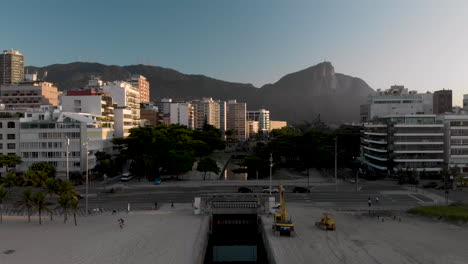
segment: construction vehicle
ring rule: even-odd
[[[322,218],[320,222],[316,222],[315,225],[323,230],[336,230],[336,223],[334,219],[330,217],[332,215],[329,213],[323,213],[323,214]]]
[[[285,207],[284,190],[283,185],[279,185],[280,201],[280,213],[275,213],[274,218],[274,224],[272,225],[273,233],[279,232],[280,236],[282,235],[287,236],[291,236],[291,233],[294,232],[294,225],[291,220],[292,219],[287,219],[286,206]]]

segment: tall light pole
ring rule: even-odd
[[[85,191],[86,195],[85,200],[85,208],[86,212],[85,215],[88,216],[88,195],[89,183],[88,166],[88,138],[83,144],[84,148],[85,146],[86,156],[86,182]]]
[[[337,142],[338,138],[336,136],[335,139],[335,172],[334,170],[335,178],[335,190],[337,193],[338,188],[337,181]]]
[[[69,175],[69,150],[70,140],[68,136],[66,138],[66,174],[68,182],[70,180]]]
[[[270,153],[270,160],[269,158],[270,164],[270,176],[269,189],[269,193],[271,197],[272,185],[272,172],[273,162],[272,153]]]

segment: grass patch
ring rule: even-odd
[[[409,213],[426,216],[438,217],[445,220],[454,221],[461,221],[468,222],[468,205],[456,204],[458,205],[440,206],[423,206],[415,208],[409,210]]]

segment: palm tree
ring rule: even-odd
[[[59,185],[57,190],[57,194],[58,194],[61,196],[66,195],[64,196],[68,196],[71,199],[78,199],[76,190],[75,190],[73,185],[70,181],[66,180],[63,180]]]
[[[8,198],[8,194],[5,190],[5,187],[2,185],[0,185],[0,223],[4,222],[3,221],[3,202],[7,200]]]
[[[46,211],[51,212],[51,211],[47,206],[51,205],[51,203],[45,202],[46,195],[41,191],[39,191],[33,195],[32,200],[34,211],[34,212],[37,211],[39,215],[39,224],[42,224],[41,219],[42,219],[41,214],[42,216],[42,211]]]
[[[51,197],[57,193],[58,189],[57,183],[55,178],[49,178],[45,181],[44,188],[47,194]],[[53,221],[53,211],[51,210],[49,211],[50,215],[50,220]]]
[[[30,189],[29,188],[22,191],[22,199],[20,202],[20,206],[19,204],[20,209],[25,209],[26,207],[28,214],[28,222],[30,222],[31,210],[31,209],[33,206],[33,202],[32,193]]]
[[[70,208],[72,212],[73,213],[75,226],[77,226],[76,213],[77,215],[78,209],[78,200],[72,199],[70,202]]]
[[[15,186],[17,181],[16,174],[16,173],[12,171],[8,171],[10,172],[7,172],[6,176],[3,181],[4,185],[8,188],[8,192],[11,193],[11,187],[13,187]]]
[[[68,210],[70,207],[70,203],[72,199],[68,196],[63,194],[59,197],[58,201],[58,205],[57,208],[61,208],[64,215],[64,222],[65,224],[67,220]]]

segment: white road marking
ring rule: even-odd
[[[409,196],[421,202],[425,202],[424,201],[410,194],[408,194]]]

